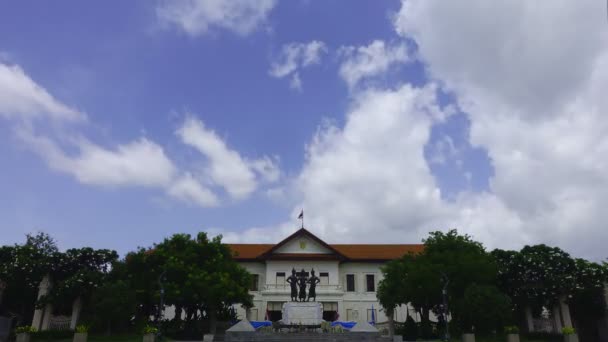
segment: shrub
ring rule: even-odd
[[[31,334],[33,340],[52,340],[69,339],[73,338],[74,330],[58,330],[52,329],[54,330],[47,330],[34,332]]]
[[[572,327],[566,327],[562,328],[562,334],[565,335],[572,335],[576,333],[575,329]]]
[[[158,328],[155,327],[150,325],[146,325],[143,329],[143,334],[156,334],[158,332]]]
[[[15,328],[15,334],[24,333],[32,333],[37,331],[37,329],[30,326],[22,326]]]
[[[78,325],[75,330],[77,334],[78,333],[87,333],[89,330],[89,326],[85,325]]]

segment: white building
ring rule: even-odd
[[[281,305],[290,300],[291,289],[285,279],[291,275],[292,268],[299,272],[303,269],[308,273],[313,269],[321,281],[316,289],[316,301],[323,303],[325,320],[356,321],[360,319],[372,320],[372,307],[377,322],[384,322],[387,318],[375,295],[379,282],[382,278],[381,266],[390,260],[398,258],[409,252],[421,252],[423,245],[417,244],[328,244],[303,228],[276,244],[229,244],[235,255],[235,259],[253,275],[251,290],[253,297],[254,307],[250,309],[247,318],[252,321],[264,320],[268,314],[269,319],[275,321],[281,319]],[[397,309],[394,317],[396,321],[405,321],[408,308],[403,306]],[[243,318],[246,314],[245,309],[237,305],[237,315]],[[413,310],[409,313],[415,317]]]

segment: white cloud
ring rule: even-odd
[[[79,153],[70,156],[56,141],[44,136],[37,136],[28,128],[21,127],[15,130],[18,137],[30,148],[42,157],[51,169],[74,176],[81,183],[95,186],[116,187],[139,186],[164,189],[168,195],[186,202],[198,204],[203,207],[215,206],[219,204],[217,197],[208,189],[204,187],[188,173],[181,175],[173,163],[166,155],[162,147],[144,137],[123,145],[119,145],[114,149],[106,149],[82,138],[72,140]]]
[[[175,181],[168,189],[168,193],[172,196],[187,202],[193,202],[198,204],[203,207],[217,206],[220,202],[216,195],[208,189],[203,187],[191,174],[187,173]]]
[[[608,102],[601,90],[608,88],[608,38],[606,34],[605,3],[590,0],[541,3],[526,1],[496,1],[490,6],[483,0],[454,3],[441,1],[404,1],[401,11],[394,19],[399,33],[416,41],[420,57],[433,77],[442,81],[456,96],[460,105],[471,118],[471,142],[488,150],[496,174],[491,180],[492,195],[470,198],[462,203],[461,212],[468,211],[466,227],[492,245],[500,245],[505,241],[523,240],[559,244],[580,255],[598,257],[608,234],[602,227],[608,216],[599,204],[608,202],[608,165],[605,157],[608,150],[608,121],[603,114],[608,111]]]
[[[43,158],[52,169],[73,175],[82,183],[86,184],[104,186],[122,186],[126,185],[147,186],[166,186],[170,184],[176,172],[176,168],[166,155],[160,146],[144,138],[119,146],[112,150],[103,148],[84,139],[75,140],[78,153],[74,156],[70,156],[54,141],[47,137],[37,136],[25,128],[18,131],[18,137]]]
[[[352,90],[360,80],[385,73],[394,64],[405,63],[409,60],[407,46],[403,43],[388,45],[383,41],[376,40],[366,46],[362,46],[356,47],[352,46],[342,47],[340,53],[344,59],[338,72]]]
[[[280,170],[278,166],[278,157],[273,160],[270,157],[264,156],[265,157],[249,162],[250,167],[260,175],[265,181],[270,182],[275,182],[279,180],[281,176]]]
[[[489,192],[462,192],[452,202],[442,200],[423,154],[434,120],[449,114],[441,113],[432,87],[417,89],[406,85],[393,90],[368,88],[363,92],[355,92],[343,127],[325,125],[308,146],[306,162],[294,185],[299,192],[300,203],[293,208],[290,223],[278,227],[289,227],[276,233],[272,228],[259,228],[241,233],[250,240],[276,241],[298,226],[295,218],[301,207],[305,208],[307,227],[330,241],[419,242],[429,230],[456,228],[484,242],[488,248],[521,248],[524,244],[545,243],[560,246],[578,256],[604,260],[608,232],[604,227],[608,213],[601,205],[608,202],[608,118],[608,98],[604,93],[608,86],[608,38],[605,34],[605,4],[595,1],[556,1],[544,3],[525,1],[494,1],[490,7],[484,0],[454,3],[437,0],[407,0],[395,20],[398,32],[416,42],[420,59],[425,63],[431,76],[452,92],[471,121],[470,142],[487,150],[494,168]],[[447,146],[442,146],[445,153],[453,150]]]
[[[85,115],[77,110],[69,107],[57,100],[42,87],[36,83],[17,65],[8,65],[0,62],[0,115],[9,118],[32,119],[46,117],[56,120],[67,121],[82,121],[86,119]]]
[[[321,60],[322,55],[327,52],[327,48],[324,42],[314,40],[307,43],[297,43],[293,42],[288,44],[284,44],[278,57],[271,65],[269,72],[270,75],[276,78],[283,78],[291,75],[290,87],[297,90],[302,90],[302,84],[299,73],[300,70],[311,65],[319,64]]]
[[[259,172],[264,178],[269,180],[278,179],[278,167],[268,158],[264,158],[250,162],[243,158],[236,150],[230,149],[222,139],[212,130],[207,128],[202,121],[189,116],[184,122],[182,126],[176,132],[184,144],[190,145],[195,148],[207,158],[209,162],[205,170],[205,172],[214,183],[224,188],[230,196],[236,199],[243,199],[249,196],[256,188],[258,183],[255,171]]]
[[[185,0],[181,1],[164,1],[160,2],[156,9],[157,15],[162,23],[175,26],[186,33],[192,36],[196,36],[203,35],[214,29],[225,29],[234,32],[239,35],[246,36],[254,31],[267,20],[268,15],[276,4],[276,0],[258,0],[254,1],[246,0]]]

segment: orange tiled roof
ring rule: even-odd
[[[419,244],[333,244],[331,246],[350,259],[357,260],[389,260],[396,259],[410,252],[415,253],[421,253],[425,245]]]
[[[330,244],[330,246],[349,259],[354,261],[359,260],[389,260],[396,259],[410,252],[414,253],[418,253],[422,251],[424,247],[422,244]],[[228,244],[235,254],[235,259],[239,260],[254,259],[260,256],[276,245],[272,244]],[[305,255],[300,256],[305,257]]]

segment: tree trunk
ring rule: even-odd
[[[394,320],[394,308],[391,308],[386,310],[387,320],[388,318],[389,336],[392,340],[393,338],[395,329]]]
[[[209,326],[210,334],[214,334],[216,333],[217,323],[217,316],[216,309],[214,308],[209,308],[208,317],[209,315]]]
[[[177,322],[181,321],[182,311],[182,306],[180,305],[176,305],[175,310],[175,315],[173,319],[176,323]]]

